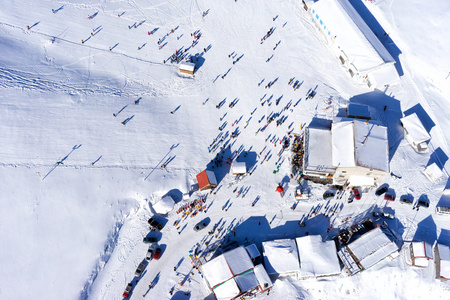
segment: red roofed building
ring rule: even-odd
[[[204,190],[214,188],[217,186],[217,181],[214,172],[213,172],[209,170],[205,170],[201,172],[196,176],[198,184],[200,190]]]

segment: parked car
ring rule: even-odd
[[[326,192],[323,194],[323,199],[326,199],[331,198],[335,196],[335,193],[330,191]]]
[[[388,213],[381,213],[381,217],[387,219],[394,219],[394,216],[392,214]]]
[[[353,193],[356,199],[356,200],[360,200],[361,198],[361,194],[358,187],[353,187],[352,190]]]
[[[349,197],[348,198],[348,203],[352,203],[354,198],[355,197],[353,193],[350,193]]]
[[[395,196],[392,194],[386,193],[384,197],[385,200],[391,201],[395,201]]]
[[[156,221],[155,219],[151,218],[148,221],[148,222],[150,226],[150,228],[155,228],[153,229],[161,230],[163,229],[163,225]]]
[[[159,260],[161,253],[161,248],[157,247],[155,251],[154,257],[152,257],[156,260]]]
[[[408,197],[405,195],[403,196],[401,196],[399,200],[400,203],[405,204],[412,204],[414,199],[412,197]]]
[[[146,256],[146,260],[149,261],[152,259],[153,253],[154,252],[152,246],[150,246],[147,252]]]
[[[378,188],[375,193],[376,196],[379,196],[387,192],[388,191],[388,187],[387,186],[383,186],[383,187]]]
[[[373,210],[372,215],[374,218],[379,218],[380,217],[380,213],[375,211],[374,212]]]
[[[206,227],[208,224],[206,222],[202,221],[200,222],[194,226],[194,231],[199,231],[205,228],[206,228]]]
[[[133,287],[132,283],[128,283],[128,284],[123,294],[124,299],[125,298],[128,298],[130,293],[131,293]]]
[[[158,239],[154,237],[144,237],[143,240],[143,242],[148,244],[149,243],[151,244],[159,242],[158,241]]]
[[[424,200],[419,200],[417,204],[418,208],[420,206],[427,208],[429,207],[429,203]]]
[[[144,262],[141,262],[137,268],[135,272],[135,276],[138,277],[140,277],[142,274],[143,270],[144,270],[146,265],[145,264]]]

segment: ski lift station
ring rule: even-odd
[[[304,7],[313,23],[329,45],[333,53],[338,59],[342,67],[349,73],[351,77],[365,84],[370,88],[382,87],[395,82],[399,80],[399,75],[394,65],[395,60],[351,4],[348,0],[302,0]]]
[[[195,65],[194,63],[186,62],[181,62],[179,66],[179,72],[183,74],[194,75],[195,69]]]

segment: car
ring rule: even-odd
[[[392,194],[386,193],[384,197],[385,200],[391,201],[395,201],[395,196]]]
[[[152,259],[153,253],[154,252],[152,247],[150,246],[147,252],[146,256],[146,260],[149,261]]]
[[[360,200],[361,198],[361,194],[358,188],[359,187],[353,187],[352,190],[353,193],[356,199],[356,200]]]
[[[349,197],[348,198],[348,203],[352,203],[354,198],[355,197],[353,193],[350,193]]]
[[[417,204],[418,208],[420,206],[427,208],[429,207],[429,203],[424,200],[419,200]]]
[[[387,186],[383,186],[383,187],[378,188],[375,193],[376,196],[380,196],[388,191],[388,187]]]
[[[154,237],[144,237],[143,240],[143,242],[148,244],[151,243],[149,244],[157,243],[158,241],[158,239]]]
[[[133,287],[132,283],[128,283],[128,284],[123,294],[124,299],[125,298],[128,298],[130,293],[131,293]]]
[[[409,197],[408,197],[404,195],[405,196],[401,196],[399,200],[400,203],[405,204],[412,204],[414,200],[413,198]]]
[[[143,274],[142,273],[146,266],[144,262],[141,262],[137,268],[135,272],[135,276],[138,277],[139,277]]]
[[[323,195],[323,199],[326,199],[331,198],[335,196],[335,193],[333,192],[328,191],[327,193],[326,191]]]
[[[374,218],[379,218],[380,217],[380,213],[375,211],[374,212],[373,210],[372,215]]]
[[[163,229],[163,225],[159,223],[159,222],[152,218],[151,217],[148,221],[149,224],[151,229],[153,228],[158,230],[162,230]]]
[[[202,221],[200,222],[194,226],[194,231],[199,231],[205,228],[206,228],[206,227],[208,224],[206,222]]]
[[[394,216],[392,214],[388,213],[381,213],[381,218],[390,219],[394,219]]]
[[[159,260],[161,253],[161,248],[157,247],[155,251],[154,257],[152,257],[156,260]]]

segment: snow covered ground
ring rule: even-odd
[[[172,224],[180,217],[173,211],[163,219],[168,223],[158,236],[163,251],[161,259],[150,262],[132,293],[131,299],[202,299],[208,296],[199,274],[192,276],[191,282],[184,281],[191,268],[188,252],[218,221],[224,230],[235,228],[236,236],[229,235],[229,239],[244,242],[301,236],[306,233],[326,235],[329,220],[321,215],[313,218],[305,228],[298,227],[297,221],[312,208],[327,204],[320,198],[326,187],[311,183],[312,199],[291,210],[296,182],[290,179],[290,153],[283,153],[280,172],[273,174],[280,148],[269,141],[274,136],[281,138],[290,130],[300,133],[300,126],[309,123],[313,117],[332,118],[346,99],[372,106],[378,119],[388,126],[392,172],[403,177],[399,179],[388,176],[384,180],[398,195],[411,194],[416,200],[425,196],[430,202],[430,208],[417,211],[397,201],[390,203],[375,197],[372,189],[359,201],[329,200],[342,210],[333,220],[335,227],[352,225],[341,221],[349,217],[358,222],[376,208],[395,213],[396,219],[387,221],[398,237],[406,241],[415,239],[450,244],[448,218],[433,213],[448,179],[450,86],[448,50],[450,46],[445,30],[450,14],[450,3],[446,1],[350,0],[377,33],[389,33],[382,40],[400,64],[401,81],[385,90],[373,92],[351,80],[344,72],[308,19],[300,1],[287,0],[256,1],[153,0],[119,1],[75,0],[70,2],[25,0],[4,2],[0,14],[0,204],[1,267],[0,299],[119,299],[128,282],[137,282],[133,272],[145,256],[148,247],[141,240],[149,233],[147,219],[153,215],[151,205],[168,192],[178,201],[194,182],[195,175],[209,166],[216,153],[207,151],[214,139],[226,134],[232,151],[249,152],[245,159],[254,169],[253,174],[234,184],[226,168],[215,170],[220,182],[217,194],[207,194],[207,212],[181,222],[181,235]],[[432,269],[415,269],[405,264],[402,256],[354,276],[322,281],[277,280],[270,295],[260,295],[257,299],[431,299],[448,299],[449,285],[435,280]],[[398,121],[404,111],[417,111],[432,136],[429,154],[417,154],[404,139]],[[199,68],[193,78],[179,76],[177,64],[163,63],[176,51],[199,55]],[[433,184],[421,173],[432,161],[444,168],[445,176]],[[280,112],[289,102],[292,107],[280,114],[288,119],[278,127],[273,123],[263,132],[258,132],[270,113]],[[206,216],[212,221],[206,230],[194,233],[192,227]],[[281,180],[289,184],[282,199],[274,189]],[[287,83],[292,76],[303,83],[296,92]],[[262,45],[259,41],[273,25],[276,31]],[[193,48],[191,34],[198,30],[202,35]],[[306,92],[317,87],[317,94],[313,99],[305,100]],[[245,197],[236,198],[235,188],[246,190]],[[261,98],[267,99],[273,94],[270,105],[260,106]],[[236,140],[228,137],[237,127],[240,133]],[[332,97],[334,108],[328,109],[325,100]],[[162,43],[159,50],[158,40],[176,28]],[[239,101],[232,109],[228,106],[236,97]],[[219,109],[215,107],[225,98],[225,104]],[[150,291],[147,287],[152,281],[157,283]],[[277,79],[269,90],[263,87]],[[217,129],[227,121],[224,131]],[[175,286],[173,297],[168,293]],[[282,95],[279,105],[274,102]]]

